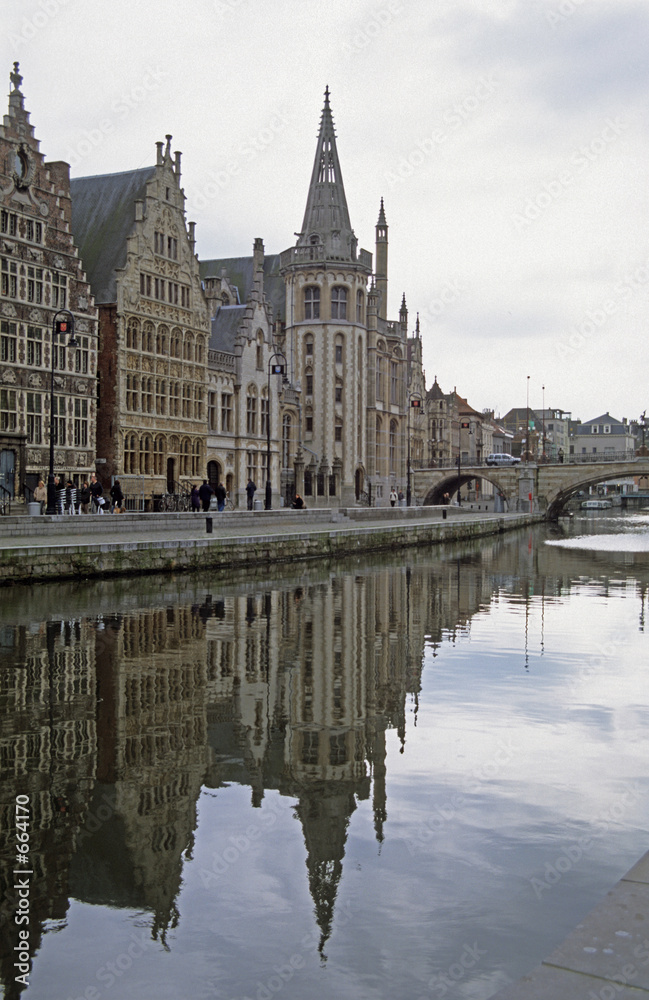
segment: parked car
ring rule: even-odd
[[[520,463],[521,459],[518,457],[505,453],[495,453],[487,456],[486,461],[486,466],[512,466]]]

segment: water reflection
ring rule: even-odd
[[[472,624],[502,602],[524,611],[518,640],[522,671],[529,670],[530,651],[544,655],[544,609],[594,578],[603,595],[622,583],[638,601],[642,628],[649,568],[634,563],[632,580],[612,561],[605,573],[595,572],[590,555],[542,545],[542,532],[533,531],[468,545],[386,559],[314,567],[269,578],[144,580],[5,591],[0,636],[3,903],[0,972],[9,999],[21,994],[13,966],[17,936],[15,879],[15,795],[30,796],[30,954],[34,957],[34,981],[26,996],[68,997],[68,990],[86,991],[118,974],[106,971],[100,942],[93,957],[71,954],[82,970],[56,992],[61,956],[38,954],[46,937],[65,928],[72,903],[130,912],[163,951],[191,916],[178,904],[195,850],[200,799],[210,817],[210,797],[236,785],[249,791],[249,810],[259,810],[263,821],[218,844],[200,870],[203,886],[213,886],[230,864],[252,864],[251,844],[284,827],[266,800],[287,799],[300,826],[307,867],[292,874],[310,894],[313,924],[304,929],[312,951],[324,962],[335,921],[351,818],[362,802],[370,807],[376,853],[381,850],[389,817],[387,759],[391,735],[405,756],[409,727],[417,726],[424,661],[470,635]],[[236,971],[222,972],[222,980],[212,971],[198,974],[188,997],[209,981],[215,997],[237,992]],[[123,998],[145,995],[135,982],[119,986]],[[185,978],[177,978],[169,995],[184,996]],[[153,991],[161,997],[165,975],[162,964]],[[373,969],[373,996],[385,995]]]

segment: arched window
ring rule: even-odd
[[[136,474],[136,453],[137,441],[135,433],[131,433],[126,435],[124,447],[124,470],[125,474]]]
[[[170,352],[171,356],[175,358],[181,358],[182,333],[178,327],[172,329],[171,333]]]
[[[156,413],[160,415],[166,415],[167,401],[167,382],[163,379],[156,379]]]
[[[282,467],[286,469],[290,466],[291,453],[292,419],[290,414],[285,414],[283,419],[282,432]]]
[[[375,449],[375,466],[377,475],[383,475],[384,471],[382,467],[382,450],[383,446],[382,439],[382,419],[377,415],[376,420]]]
[[[195,361],[198,363],[203,363],[204,357],[204,340],[202,336],[197,336],[196,340]]]
[[[396,420],[390,420],[389,441],[389,470],[392,475],[396,472],[396,450],[398,426]]]
[[[304,291],[304,319],[318,319],[320,316],[320,288],[317,286],[307,286]]]
[[[181,474],[187,477],[191,476],[191,458],[192,452],[190,438],[185,438],[182,443],[181,458]]]
[[[126,336],[126,344],[127,348],[138,349],[139,347],[139,321],[134,318],[130,318],[127,323]]]
[[[164,468],[164,438],[159,434],[154,441],[153,452],[153,475],[162,475]]]
[[[347,289],[342,286],[334,286],[331,291],[331,319],[345,320],[347,317]]]
[[[193,443],[192,456],[192,471],[191,473],[193,477],[197,477],[201,475],[202,471],[202,443],[200,439],[196,438]]]
[[[246,400],[246,431],[248,435],[253,436],[257,435],[257,391],[256,386],[252,385],[248,388]]]
[[[305,357],[312,358],[313,354],[313,335],[308,333],[304,340],[305,350]]]
[[[264,366],[263,355],[263,347],[264,339],[262,331],[258,329],[256,337],[256,366],[258,370],[263,370]]]
[[[335,423],[335,442],[342,442],[343,438],[343,423],[341,418],[337,416]]]
[[[139,471],[141,475],[150,475],[151,444],[151,438],[147,435],[143,435],[140,442],[139,465]]]
[[[384,399],[384,362],[382,357],[377,354],[376,359],[376,399],[380,401]]]
[[[154,328],[152,322],[148,321],[144,323],[142,334],[142,351],[152,352],[153,348]]]
[[[183,343],[183,358],[188,361],[192,361],[194,357],[194,338],[192,332],[186,332]]]
[[[358,324],[363,324],[364,320],[364,294],[362,290],[358,290],[356,298],[356,320]]]
[[[168,330],[166,326],[160,325],[158,328],[156,338],[156,353],[160,355],[166,355],[167,351],[168,335]]]
[[[192,386],[188,383],[184,383],[182,391],[182,417],[191,418],[192,414]]]
[[[335,363],[342,365],[343,361],[343,339],[341,335],[337,335],[335,345]]]
[[[261,391],[260,406],[260,433],[262,437],[267,436],[268,428],[268,418],[269,408],[268,391],[266,386],[264,386]]]
[[[169,410],[169,414],[172,416],[180,416],[180,382],[172,382],[170,385]]]

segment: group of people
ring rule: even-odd
[[[404,495],[401,490],[397,491],[395,486],[393,486],[390,491],[389,499],[391,507],[395,507],[397,501],[400,502],[404,499]]]
[[[125,498],[119,480],[115,480],[109,492],[110,503],[107,503],[102,484],[93,473],[89,483],[86,479],[80,486],[75,485],[72,479],[66,479],[56,475],[54,479],[56,514],[104,514],[106,506],[113,513],[120,513],[125,511]],[[40,480],[34,492],[34,501],[40,503],[42,513],[46,512],[48,501],[48,489],[43,480]]]
[[[210,510],[211,501],[213,496],[216,498],[218,511],[224,511],[227,496],[227,492],[224,485],[219,481],[213,488],[205,478],[202,484],[199,488],[196,484],[191,491],[191,507],[193,512],[198,512],[202,509],[205,513]]]

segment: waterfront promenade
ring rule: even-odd
[[[260,565],[431,545],[499,533],[542,520],[539,514],[495,514],[466,507],[439,507],[326,509],[190,513],[136,513],[105,515],[10,516],[0,518],[0,581],[5,585],[49,580]]]

